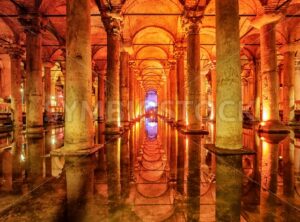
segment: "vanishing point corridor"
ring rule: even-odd
[[[200,222],[300,222],[300,0],[0,0],[0,222]]]

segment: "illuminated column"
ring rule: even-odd
[[[217,82],[216,78],[217,76],[215,64],[213,64],[212,67],[211,71],[211,75],[212,89],[211,87],[212,92],[212,96],[211,113],[210,120],[214,122],[216,121],[216,98],[217,86]]]
[[[119,79],[120,71],[120,51],[121,37],[120,33],[121,29],[121,22],[120,17],[117,12],[115,15],[114,16],[112,12],[110,15],[102,18],[103,23],[105,27],[107,35],[107,70],[106,93],[106,133],[113,134],[118,134],[120,131],[120,77]]]
[[[175,49],[175,56],[177,60],[177,124],[179,127],[184,125],[185,114],[184,111],[184,99],[185,101],[184,94],[184,48],[179,46],[178,48],[178,45]]]
[[[44,81],[45,99],[45,110],[48,122],[50,122],[49,121],[51,117],[51,86],[52,82],[51,77],[51,69],[53,66],[54,65],[50,62],[46,62],[45,64],[44,62]]]
[[[240,221],[242,185],[242,174],[240,173],[242,166],[242,112],[241,99],[242,101],[241,82],[240,44],[239,33],[239,9],[238,0],[224,0],[222,1],[216,1],[216,62],[216,67],[217,75],[216,80],[217,84],[216,107],[216,143],[211,150],[216,154],[216,221]]]
[[[201,103],[201,118],[206,120],[207,118],[207,114],[208,98],[207,96],[208,94],[206,90],[206,76],[207,75],[201,74]]]
[[[300,84],[295,84],[294,87],[295,104],[295,109],[298,110],[300,109]],[[300,81],[300,57],[296,57],[295,60],[295,70],[294,79],[294,83],[299,83]]]
[[[135,73],[134,69],[135,65],[135,62],[131,61],[129,63],[130,68],[129,71],[129,111],[130,121],[134,121],[135,117],[134,112],[134,87],[135,87],[134,83]]]
[[[88,202],[93,192],[93,165],[91,156],[94,146],[94,132],[92,108],[92,75],[91,52],[91,41],[90,0],[78,0],[76,1],[67,1],[67,10],[66,57],[65,96],[65,118],[64,141],[64,147],[56,152],[60,155],[65,156],[66,181],[67,185],[67,211],[68,221],[77,221],[79,217],[81,221],[85,221],[88,213]]]
[[[98,121],[99,123],[103,123],[105,118],[105,86],[106,70],[100,70],[98,74]]]
[[[260,44],[261,60],[262,92],[262,122],[260,126],[260,131],[271,133],[274,132],[280,133],[280,132],[284,133],[289,130],[281,124],[279,114],[279,77],[277,71],[277,64],[276,41],[276,31],[275,29],[276,23],[280,18],[279,16],[277,20],[270,20],[267,13],[252,22],[253,26],[260,29]]]
[[[291,123],[295,121],[295,97],[294,80],[295,74],[294,69],[295,71],[294,63],[295,65],[294,56],[294,52],[288,51],[284,53],[284,64],[283,79],[284,77],[283,86],[283,122],[287,124]]]
[[[7,49],[10,56],[11,62],[11,97],[12,101],[11,106],[13,113],[14,127],[18,130],[22,129],[23,122],[22,119],[22,105],[21,84],[21,80],[22,76],[21,69],[21,57],[23,53],[24,53],[22,49],[18,47],[12,47]]]
[[[26,132],[28,136],[32,136],[39,135],[43,133],[43,106],[40,104],[43,104],[43,95],[42,72],[42,59],[41,55],[42,51],[41,42],[42,44],[41,26],[40,28],[41,20],[39,14],[35,14],[25,15],[19,19],[22,25],[23,24],[25,30],[26,36],[26,87],[25,91],[26,99]]]
[[[129,125],[129,65],[128,67],[129,60],[129,56],[128,52],[124,51],[122,53],[121,51],[120,64],[121,62],[120,73],[120,92],[121,118],[121,122],[123,127],[128,127]]]
[[[176,121],[176,106],[177,94],[176,96],[177,88],[177,82],[176,69],[176,65],[175,61],[169,61],[169,67],[170,65],[169,74],[169,104],[170,102],[169,109],[169,119],[172,123]]]
[[[187,40],[187,67],[186,103],[188,123],[186,132],[196,133],[197,132],[201,132],[201,118],[200,114],[201,100],[201,87],[200,64],[200,35],[199,33],[200,29],[199,18],[191,18],[188,23]]]
[[[253,62],[252,67],[254,74],[255,81],[254,82],[254,117],[256,121],[260,121],[261,119],[261,74],[260,63],[256,58]]]

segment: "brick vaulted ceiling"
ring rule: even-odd
[[[106,11],[118,6],[123,17],[123,26],[122,37],[126,45],[130,45],[132,50],[131,59],[135,60],[136,66],[139,71],[137,74],[145,89],[158,89],[168,74],[166,70],[166,61],[174,58],[174,43],[184,42],[185,34],[182,24],[182,17],[188,12],[200,17],[201,23],[200,39],[201,45],[202,70],[206,69],[208,61],[215,59],[215,0],[91,0],[92,43],[93,61],[105,61],[106,55],[106,33],[101,20],[101,14]],[[43,32],[43,60],[62,60],[64,54],[66,27],[66,0],[0,0],[0,52],[5,54],[4,45],[15,43],[25,45],[24,29],[18,20],[24,14],[37,12],[42,16]],[[239,0],[240,10],[240,25],[241,53],[249,60],[259,56],[259,31],[251,26],[251,21],[264,12],[271,13],[280,11],[287,16],[280,21],[277,27],[277,42],[278,48],[289,42],[297,42],[300,38],[300,0]],[[291,38],[291,30],[295,33]]]

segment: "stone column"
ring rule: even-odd
[[[65,121],[64,146],[61,151],[65,157],[66,161],[65,165],[67,186],[67,211],[68,221],[86,221],[88,216],[90,207],[88,205],[90,199],[93,192],[93,166],[91,153],[93,152],[94,144],[94,134],[92,104],[92,74],[91,51],[91,41],[90,0],[79,0],[75,1],[67,1],[67,10],[66,57],[65,100]]]
[[[23,53],[24,53],[22,49],[18,47],[12,47],[7,49],[11,59],[11,96],[12,100],[11,107],[13,114],[14,126],[17,130],[21,130],[23,125],[22,116],[22,104],[21,85],[22,78],[21,67],[21,57]]]
[[[24,27],[26,35],[26,87],[25,91],[26,103],[26,132],[28,136],[35,136],[39,135],[43,133],[43,106],[40,104],[43,104],[43,95],[42,72],[42,56],[41,58],[42,51],[41,42],[42,44],[41,25],[41,19],[38,13],[34,14],[27,14],[20,18],[20,22]]]
[[[216,121],[216,100],[217,84],[217,76],[215,64],[214,64],[211,70],[211,83],[212,83],[211,87],[212,93],[211,91],[212,96],[211,113],[210,120],[214,122]]]
[[[300,81],[300,57],[296,57],[295,60],[294,79],[294,83],[299,83]],[[295,104],[295,110],[299,110],[300,108],[300,84],[295,84],[294,87]]]
[[[44,95],[45,103],[45,113],[47,118],[47,122],[49,122],[51,119],[51,86],[52,82],[51,75],[51,69],[53,66],[54,65],[50,62],[46,62],[45,64],[44,62],[44,87],[45,97]]]
[[[177,80],[176,69],[176,65],[175,61],[169,61],[170,68],[169,73],[169,111],[169,119],[171,123],[174,123],[176,120],[176,108],[177,94],[176,96],[177,88]]]
[[[120,93],[121,113],[121,121],[122,127],[128,127],[129,125],[129,63],[129,53],[125,51],[122,51],[121,54],[120,60],[121,65],[120,72]]]
[[[105,118],[105,86],[106,70],[100,70],[98,74],[98,121],[99,123],[103,123]]]
[[[240,51],[239,26],[239,9],[238,0],[225,0],[221,1],[216,1],[216,60],[217,82],[216,109],[216,152],[217,156],[216,173],[216,221],[240,221],[242,186],[242,175],[240,172],[242,168],[242,157],[240,151],[242,147],[242,109],[241,74]]]
[[[295,71],[294,63],[295,65],[294,56],[294,52],[292,52],[288,51],[284,53],[284,58],[283,85],[283,121],[286,125],[295,121],[295,101],[294,78],[294,69]]]
[[[105,27],[107,35],[107,67],[106,96],[106,133],[114,134],[118,134],[120,131],[120,70],[120,55],[121,33],[120,35],[121,27],[121,22],[120,17],[117,12],[115,15],[112,12],[111,14],[102,18],[103,23]]]
[[[260,126],[260,131],[272,133],[276,132],[279,133],[284,133],[289,130],[280,123],[279,110],[279,77],[277,71],[277,64],[276,41],[276,32],[275,28],[276,24],[276,21],[269,21],[266,19],[264,19],[262,24],[259,26],[260,30],[260,38],[261,64],[262,86],[262,122]],[[254,24],[255,27],[255,21]]]
[[[93,147],[93,119],[91,107],[92,103],[92,83],[91,50],[90,27],[90,0],[80,0],[78,1],[71,1],[67,6],[67,41],[66,48],[67,52],[66,65],[66,93],[65,98],[66,102],[65,125],[65,144],[64,149],[72,151],[87,150]]]
[[[252,69],[254,73],[254,96],[254,117],[256,121],[260,121],[261,119],[261,77],[260,66],[260,62],[256,59],[255,58],[252,65]]]
[[[130,121],[133,122],[135,118],[134,111],[134,86],[135,88],[134,81],[135,76],[134,71],[135,62],[131,61],[129,63],[130,68],[129,71],[129,111]]]
[[[201,132],[201,116],[200,112],[201,106],[201,87],[200,64],[200,33],[199,35],[200,29],[199,18],[191,18],[188,23],[187,40],[187,72],[186,99],[186,103],[188,123],[186,131],[192,133]]]
[[[179,127],[184,125],[185,114],[184,111],[184,99],[185,101],[184,94],[184,48],[179,46],[178,48],[178,45],[175,49],[175,57],[177,61],[177,124]]]

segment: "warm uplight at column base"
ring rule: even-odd
[[[290,131],[288,127],[284,125],[279,121],[275,120],[268,120],[270,121],[265,121],[260,123],[258,130],[259,132],[272,133],[289,133]]]

